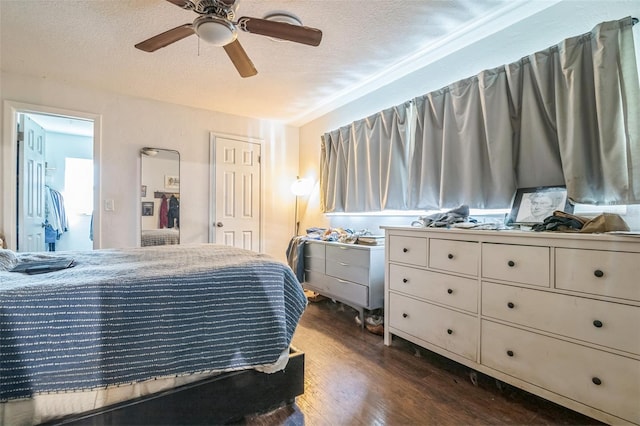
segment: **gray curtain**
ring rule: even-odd
[[[588,204],[640,204],[640,90],[638,86],[638,73],[633,38],[631,18],[616,22],[607,22],[597,26],[591,33],[562,42],[558,47],[559,65],[553,78],[546,76],[549,83],[553,82],[555,91],[556,117],[560,155],[569,197],[576,202]]]
[[[321,142],[321,208],[323,212],[357,212],[378,211],[394,209],[402,210],[408,208],[406,203],[408,138],[407,113],[408,102],[404,104],[388,109],[324,135]]]
[[[486,71],[437,91],[413,99],[410,111],[415,113],[415,120],[408,119],[399,106],[324,135],[322,149],[321,191],[324,197],[323,211],[357,212],[390,209],[441,209],[466,204],[473,208],[508,208],[517,188],[566,185],[569,198],[575,202],[591,204],[640,204],[640,92],[631,18],[599,24],[592,31],[526,57],[517,62]],[[412,123],[409,138],[402,139],[389,116],[401,118],[400,124]],[[391,170],[402,175],[392,179]]]
[[[511,119],[512,111],[509,100],[505,72],[499,69],[482,72],[477,76],[458,82],[438,91],[414,99],[416,107],[416,123],[414,135],[415,148],[410,167],[411,209],[435,209],[453,207],[464,204],[477,208],[489,208],[509,206],[516,187],[515,172],[512,166],[513,136]]]
[[[518,63],[506,67],[514,83],[511,93],[520,109],[518,151],[516,167],[520,186],[537,186],[541,183],[566,183],[569,198],[575,202],[589,204],[640,204],[640,92],[631,18],[599,24],[589,33],[565,40],[556,46],[523,59]],[[540,148],[549,159],[545,159],[552,167],[541,169],[553,182],[545,181],[536,171],[539,164],[531,164],[530,159],[539,154]]]

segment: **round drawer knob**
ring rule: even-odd
[[[515,266],[515,262],[511,260],[508,261],[508,265],[509,267],[513,267]]]
[[[507,354],[509,357],[513,357],[514,356],[514,352],[512,350],[508,350],[507,353]]]
[[[450,336],[453,332],[453,330],[451,329],[447,329],[447,332]]]
[[[599,278],[603,277],[604,276],[604,272],[603,271],[598,269],[594,271],[594,275]]]
[[[454,293],[453,292],[453,290],[451,289],[447,289],[447,293],[450,294]]]
[[[603,324],[602,322],[598,320],[595,320],[594,319],[593,324],[596,328],[600,328],[604,325]]]
[[[515,307],[514,303],[510,302],[508,302],[507,306],[509,307],[507,308],[513,309]]]
[[[601,385],[602,383],[601,379],[598,378],[598,377],[594,377],[593,376],[592,381],[595,385]]]
[[[450,253],[447,255],[448,259],[453,259],[454,257],[454,255]]]
[[[408,316],[408,314],[406,313],[404,313],[402,314],[403,318],[407,318]]]
[[[407,248],[403,248],[403,252],[405,253],[409,251],[409,249]]]
[[[403,283],[407,283],[408,281],[409,280],[405,278],[401,281],[403,281]]]

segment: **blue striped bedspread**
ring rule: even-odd
[[[78,265],[72,268],[40,275],[0,272],[0,401],[30,397],[39,393],[92,389],[156,378],[212,371],[232,371],[273,364],[288,347],[307,302],[300,284],[288,266],[265,255],[224,246],[201,244],[191,245],[98,250],[85,252],[56,252],[56,257],[73,257]],[[48,257],[52,253],[40,254],[17,254],[22,259]]]

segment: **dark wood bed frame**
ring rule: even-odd
[[[169,390],[50,422],[43,425],[90,425],[95,426],[120,425],[219,425],[242,420],[245,416],[264,412],[295,402],[295,397],[304,393],[304,353],[292,348],[287,366],[283,370],[270,374],[249,370],[227,373]]]

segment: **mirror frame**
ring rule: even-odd
[[[150,147],[143,147],[140,151],[140,190],[138,214],[140,222],[140,241],[139,246],[143,247],[148,246],[175,244],[180,244],[180,214],[179,210],[180,196],[180,154],[178,150]],[[157,157],[172,162],[174,154],[177,158],[177,175],[172,167],[170,171],[162,168],[153,171],[153,177],[145,176],[145,157],[149,160]],[[159,223],[160,215],[166,210],[168,216],[166,228]],[[156,227],[150,227],[151,220],[156,222]],[[147,169],[150,164],[147,160]],[[148,217],[153,217],[150,221]],[[166,204],[163,203],[166,198]]]

